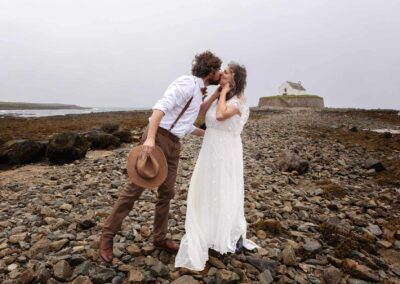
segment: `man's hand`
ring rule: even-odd
[[[147,138],[144,143],[143,146],[142,155],[142,159],[144,159],[148,157],[151,154],[155,147],[155,140],[153,139]]]

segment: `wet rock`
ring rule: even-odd
[[[370,224],[367,228],[373,235],[378,236],[382,235],[382,231],[379,227],[379,226],[371,224],[371,226]]]
[[[306,251],[310,253],[314,253],[318,252],[321,248],[322,247],[320,243],[317,240],[309,238],[305,238],[305,243],[303,245],[303,249]]]
[[[97,130],[89,132],[84,135],[91,144],[91,148],[96,149],[106,149],[112,147],[119,147],[120,145],[120,139],[117,137],[102,131],[98,131]]]
[[[131,132],[128,130],[120,130],[113,133],[112,134],[118,138],[119,138],[121,143],[129,143],[133,142],[133,138]]]
[[[268,259],[260,258],[252,256],[248,256],[246,259],[248,263],[249,263],[259,270],[261,272],[262,272],[267,269],[273,274],[271,275],[275,275],[277,268],[278,263],[275,261]]]
[[[91,262],[90,261],[86,261],[80,264],[81,265],[76,266],[73,272],[74,277],[79,275],[83,275],[90,276],[96,270],[96,266]]]
[[[32,269],[25,269],[19,276],[17,281],[24,284],[26,283],[30,283],[35,277],[34,273]]]
[[[286,246],[284,250],[282,251],[282,255],[283,263],[286,265],[295,265],[297,264],[296,255],[292,247],[290,246]]]
[[[49,252],[50,250],[50,246],[51,242],[48,239],[44,238],[42,239],[41,239],[35,243],[33,245],[30,249],[26,254],[29,258],[37,258],[35,257],[39,254],[45,254]]]
[[[137,256],[141,255],[141,250],[138,246],[134,245],[131,245],[126,248],[126,249],[129,254],[133,256]]]
[[[24,233],[20,233],[18,234],[12,235],[9,237],[9,241],[10,243],[14,243],[15,244],[20,242],[21,241],[25,241],[27,239],[28,235],[25,231]]]
[[[142,226],[140,230],[140,233],[142,236],[147,238],[148,237],[151,235],[151,231],[148,226]]]
[[[66,203],[65,203],[61,205],[60,208],[62,210],[71,211],[73,207],[73,205]]]
[[[343,270],[347,272],[353,276],[357,278],[359,278],[363,280],[375,282],[379,282],[380,278],[377,273],[376,273],[372,271],[367,267],[353,260],[349,259],[345,259],[342,264],[342,266]]]
[[[392,245],[392,243],[384,240],[379,240],[377,243],[377,245],[381,247],[386,248],[386,249],[391,247]]]
[[[269,284],[273,282],[274,280],[272,276],[270,271],[267,269],[265,270],[259,275],[259,279],[261,284]]]
[[[40,142],[28,140],[12,140],[0,145],[0,164],[8,164],[10,165],[25,164],[39,161],[45,157],[46,148],[45,144]]]
[[[323,270],[323,279],[325,280],[326,284],[339,284],[343,278],[342,273],[340,270],[332,266],[329,267]]]
[[[86,258],[79,254],[76,254],[72,255],[69,261],[69,264],[72,266],[76,266],[82,263],[86,260]]]
[[[108,268],[104,268],[94,273],[96,274],[91,275],[91,279],[94,284],[100,284],[109,282],[113,279],[115,275],[115,271],[112,269]]]
[[[144,281],[145,277],[143,271],[135,269],[133,269],[129,271],[128,276],[128,283],[142,283]]]
[[[209,261],[209,264],[219,269],[225,269],[226,267],[224,263],[219,259],[213,256],[209,256],[208,263]]]
[[[79,276],[70,283],[72,284],[91,284],[93,283],[88,276]]]
[[[124,279],[120,276],[116,276],[112,279],[111,283],[114,284],[122,284],[123,280]]]
[[[47,152],[47,156],[50,162],[58,164],[70,163],[76,160],[81,159],[85,157],[88,150],[89,144],[85,137],[83,135],[72,132],[66,132],[64,133],[56,134],[52,136],[49,140]]]
[[[103,131],[107,133],[113,134],[115,132],[119,130],[120,126],[118,124],[112,123],[107,123],[105,124],[104,124],[99,128]]]
[[[298,156],[294,154],[288,153],[290,152],[284,152],[286,153],[282,153],[278,159],[278,163],[277,161],[278,166],[281,171],[286,172],[297,171],[300,175],[303,174],[308,171],[309,167],[309,161],[302,159]]]
[[[161,277],[165,276],[169,274],[169,271],[168,266],[167,266],[161,262],[158,262],[158,263],[152,266],[150,270],[151,270],[151,274],[156,277]]]
[[[175,280],[170,283],[173,284],[196,284],[200,283],[199,281],[195,280],[192,276],[188,275],[183,275],[185,276],[182,276]]]
[[[64,239],[60,239],[62,240],[55,241],[50,244],[51,250],[56,251],[58,251],[64,247],[69,241],[70,240]]]
[[[93,221],[95,220],[89,219],[85,219],[80,222],[79,223],[79,227],[84,230],[87,230],[95,226],[97,224]]]
[[[240,279],[239,275],[238,275],[234,272],[224,269],[220,269],[222,270],[218,270],[216,274],[216,283],[219,284],[226,284],[237,283]]]
[[[49,269],[43,264],[42,264],[38,266],[39,267],[35,270],[36,276],[36,277],[35,281],[38,283],[47,283],[47,281],[51,278],[51,274]]]
[[[68,280],[71,276],[72,275],[72,271],[70,266],[68,262],[64,260],[61,260],[53,266],[53,273],[55,277],[59,280],[64,281]]]
[[[262,240],[266,239],[267,235],[265,231],[261,230],[259,230],[258,229],[257,234],[258,239]]]
[[[385,170],[385,168],[381,161],[374,159],[370,158],[365,161],[364,166],[367,169],[375,169],[375,171],[379,172]]]

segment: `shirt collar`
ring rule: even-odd
[[[203,79],[195,76],[194,77],[197,81],[199,88],[200,89],[205,87]]]

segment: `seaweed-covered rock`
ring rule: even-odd
[[[119,138],[121,143],[129,143],[133,141],[132,133],[128,130],[125,129],[121,130],[120,130],[113,133],[113,135]]]
[[[72,132],[66,132],[54,135],[50,138],[47,151],[47,156],[50,162],[56,163],[58,164],[69,163],[75,160],[84,158],[89,147],[89,144],[87,140],[83,135]]]
[[[308,171],[309,167],[309,162],[306,160],[302,159],[298,156],[297,155],[285,152],[281,154],[278,160],[278,165],[280,170],[286,172],[297,171],[300,175]]]
[[[120,145],[120,139],[117,137],[111,134],[101,131],[96,130],[88,132],[84,135],[91,144],[91,148],[96,149],[106,149],[112,147],[119,147]]]
[[[113,133],[118,131],[120,127],[118,124],[111,123],[107,123],[103,125],[102,125],[100,129],[105,132],[110,134],[114,134]]]
[[[7,142],[0,146],[0,163],[3,164],[15,165],[20,164],[25,164],[35,162],[40,160],[45,157],[46,149],[46,144],[42,142],[20,139],[22,140],[12,140]]]
[[[374,169],[378,172],[380,171],[384,171],[385,169],[384,165],[378,160],[371,158],[370,158],[365,161],[364,166],[367,169]]]

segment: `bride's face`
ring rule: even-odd
[[[232,83],[233,79],[233,74],[232,70],[228,67],[227,66],[223,72],[222,72],[220,81],[220,85],[224,85],[230,83]]]

